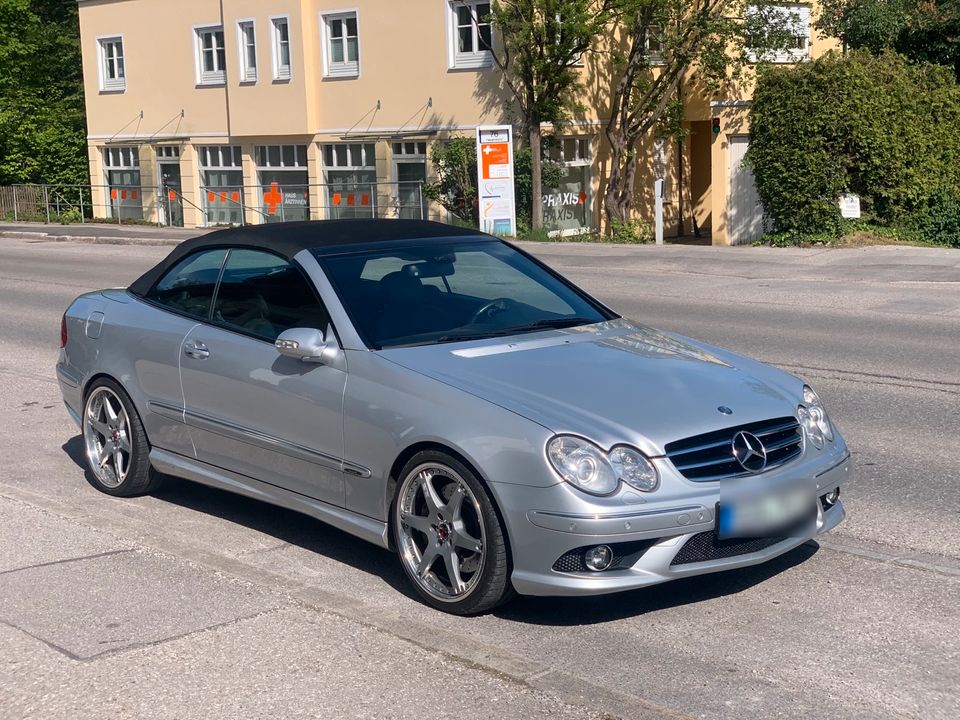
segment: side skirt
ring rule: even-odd
[[[152,448],[150,454],[151,465],[159,472],[179,477],[306,514],[332,526],[386,549],[390,547],[388,527],[386,523],[248,477],[219,468],[158,448]]]

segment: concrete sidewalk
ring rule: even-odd
[[[599,718],[599,713],[569,705],[514,680],[299,601],[282,592],[232,577],[137,544],[137,540],[103,531],[11,498],[0,488],[0,682],[0,716],[6,719],[150,718],[467,718],[548,717],[578,719]]]
[[[5,238],[50,241],[67,241],[109,244],[175,245],[184,240],[207,233],[220,228],[190,228],[158,227],[143,225],[124,225],[89,223],[61,225],[57,224],[14,222],[0,222],[0,238]]]

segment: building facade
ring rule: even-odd
[[[422,183],[431,178],[430,147],[435,140],[474,133],[477,125],[510,123],[516,118],[486,46],[496,31],[482,21],[490,3],[477,0],[353,0],[345,4],[324,0],[79,0],[88,128],[90,174],[96,216],[197,226],[345,217],[445,217],[423,197]],[[637,182],[637,216],[652,219],[654,179],[663,178],[667,234],[709,233],[716,245],[750,241],[762,231],[762,215],[749,171],[739,163],[747,144],[748,85],[723,98],[710,97],[691,76],[684,85],[686,141],[651,140]],[[586,58],[583,69],[588,108],[558,134],[550,152],[565,168],[560,186],[543,190],[545,222],[552,231],[572,233],[599,229],[606,156],[602,127],[610,85],[608,67]],[[786,5],[800,18],[796,51],[778,59],[793,63],[834,47],[811,33],[811,5]]]

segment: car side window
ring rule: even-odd
[[[299,268],[271,253],[246,249],[233,249],[227,258],[214,305],[213,321],[217,324],[273,343],[281,332],[296,327],[314,328],[325,332],[329,323],[329,316],[306,277]]]
[[[181,260],[162,277],[146,295],[147,299],[176,312],[200,319],[207,319],[217,281],[226,253],[226,249],[215,249],[195,253]]]

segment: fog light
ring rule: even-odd
[[[835,488],[835,489],[821,496],[822,501],[825,508],[828,509],[836,504],[839,498],[840,491],[839,488]]]
[[[584,562],[589,569],[595,571],[601,571],[605,570],[611,565],[613,558],[613,554],[611,548],[606,545],[601,545],[586,550],[584,557]]]

